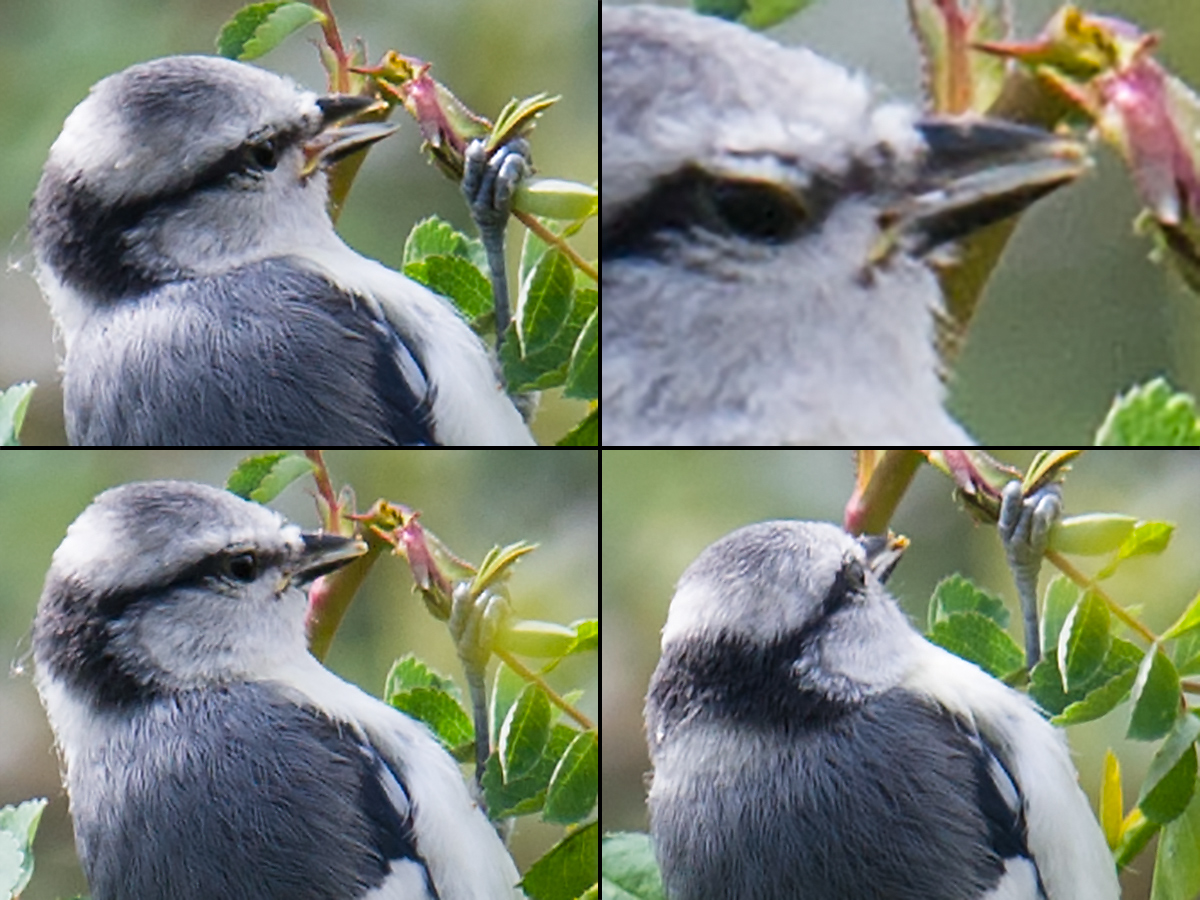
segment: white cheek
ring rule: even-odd
[[[168,685],[189,686],[206,682],[244,678],[253,680],[275,665],[275,661],[307,654],[304,626],[306,599],[304,592],[293,586],[286,587],[278,571],[264,574],[259,581],[228,593],[205,589],[181,589],[119,626],[112,642],[115,650],[134,659],[145,659]]]

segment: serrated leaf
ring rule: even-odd
[[[1109,650],[1110,634],[1110,615],[1105,601],[1094,591],[1086,591],[1069,614],[1059,637],[1057,652],[1064,690],[1069,692],[1073,686],[1085,682],[1099,670]]]
[[[1061,631],[1069,614],[1080,598],[1081,589],[1064,575],[1057,575],[1049,582],[1044,595],[1041,620],[1039,624],[1041,649],[1043,653],[1056,652]]]
[[[1147,652],[1139,669],[1132,691],[1134,706],[1127,735],[1132,740],[1157,740],[1170,731],[1181,711],[1179,676],[1173,665],[1156,643]]]
[[[463,316],[472,321],[493,311],[493,298],[491,285],[487,277],[470,261],[459,256],[441,255],[429,255],[416,262],[407,264],[404,268],[405,274],[442,296],[450,299]]]
[[[598,312],[594,312],[579,335],[572,356],[564,389],[564,395],[571,398],[585,400],[596,400],[598,396],[599,341],[598,330]]]
[[[217,42],[217,53],[224,57],[246,61],[261,57],[277,46],[292,33],[309,24],[316,22],[322,23],[326,20],[323,13],[306,3],[296,2],[263,2],[244,7],[222,27]]]
[[[599,824],[594,822],[568,834],[527,870],[521,882],[524,893],[532,900],[575,900],[596,883],[599,866]]]
[[[18,438],[36,383],[32,382],[23,382],[11,386],[0,393],[0,446],[15,446],[19,444]]]
[[[1173,534],[1174,527],[1173,523],[1153,521],[1139,521],[1119,547],[1114,557],[1096,576],[1099,579],[1110,577],[1124,560],[1143,555],[1156,555],[1164,551],[1168,545]]]
[[[1072,715],[1100,708],[1098,715],[1106,713],[1128,694],[1144,655],[1140,648],[1128,641],[1113,637],[1109,651],[1101,668],[1093,677],[1067,693],[1063,689],[1056,648],[1049,649],[1030,674],[1029,695],[1045,710],[1055,716],[1063,714],[1073,706],[1077,706]],[[1112,706],[1105,706],[1104,702],[1111,702]]]
[[[1154,867],[1154,883],[1150,900],[1179,900],[1196,897],[1200,890],[1200,855],[1195,851],[1200,844],[1200,795],[1194,794],[1183,815],[1163,827],[1158,844]]]
[[[1155,754],[1143,782],[1137,805],[1150,820],[1164,825],[1182,814],[1190,801],[1195,788],[1197,769],[1197,760],[1195,742],[1200,735],[1200,718],[1189,714],[1179,717],[1166,740]]]
[[[560,250],[552,249],[543,256],[523,285],[517,313],[518,332],[523,355],[535,354],[549,346],[565,324],[572,306],[574,287],[572,264]]]
[[[954,614],[972,612],[979,613],[993,620],[1002,629],[1007,629],[1011,616],[1000,598],[984,591],[967,578],[957,573],[943,579],[935,587],[930,602],[928,614],[930,627]]]
[[[1141,386],[1132,388],[1126,393],[1117,397],[1096,437],[1096,446],[1200,446],[1200,423],[1197,419],[1195,400],[1189,394],[1173,392],[1166,379],[1157,378]]]
[[[405,266],[431,256],[454,256],[466,259],[473,263],[479,268],[486,267],[486,253],[480,240],[468,236],[444,220],[436,216],[430,216],[414,225],[406,239],[403,254],[403,262]]]
[[[299,454],[280,452],[251,457],[242,460],[227,478],[226,490],[245,499],[264,504],[270,502],[295,480],[312,472],[314,467],[307,458]]]
[[[954,614],[936,623],[929,633],[930,640],[962,658],[974,663],[997,678],[1002,678],[1022,668],[1024,661],[1024,653],[1008,635],[994,620],[977,612]]]
[[[25,889],[32,877],[34,866],[32,843],[42,815],[47,803],[46,799],[35,799],[0,808],[0,896],[17,896]]]
[[[518,779],[531,772],[541,759],[548,738],[551,722],[551,707],[548,699],[539,687],[531,684],[526,686],[506,716],[499,735],[498,750],[502,771],[506,782]]]
[[[1178,638],[1200,626],[1200,594],[1198,594],[1185,610],[1162,636],[1163,640]]]
[[[598,410],[594,410],[562,438],[557,442],[555,446],[578,446],[595,447],[599,446],[599,419]]]
[[[636,833],[617,833],[604,836],[602,846],[602,875],[604,900],[665,900],[664,888],[649,835]]]
[[[595,730],[579,733],[559,760],[550,781],[543,816],[548,821],[566,824],[577,822],[587,817],[596,805],[599,773],[598,754],[598,738]]]
[[[413,654],[409,653],[395,661],[385,681],[384,696],[385,701],[390,703],[393,696],[417,688],[433,687],[449,693],[457,699],[461,701],[461,692],[454,681],[431,668]]]
[[[544,804],[547,786],[557,762],[579,732],[563,724],[556,724],[551,728],[549,740],[534,769],[525,776],[504,780],[498,752],[491,754],[485,767],[483,785],[489,816],[495,820],[507,817],[532,814],[541,810]]]
[[[474,730],[471,717],[453,696],[438,687],[424,687],[411,689],[394,695],[389,700],[393,707],[427,725],[439,741],[449,750],[470,742],[474,739]]]

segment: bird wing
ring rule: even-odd
[[[434,396],[426,378],[421,344],[372,312],[372,307],[319,274],[288,259],[271,259],[242,266],[222,275],[171,283],[131,303],[117,303],[96,313],[106,318],[81,331],[71,348],[65,385],[68,433],[73,444],[160,445],[423,445],[436,443],[431,412]]]

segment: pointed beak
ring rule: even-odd
[[[301,178],[306,178],[321,168],[329,165],[394,133],[399,126],[382,121],[362,121],[344,125],[339,124],[351,116],[382,114],[387,111],[387,105],[371,97],[355,95],[331,95],[318,98],[317,103],[323,114],[323,129],[304,144],[305,163],[301,173]]]
[[[907,538],[889,533],[885,535],[866,535],[858,540],[866,553],[868,566],[881,583],[885,583],[910,542]]]
[[[902,232],[911,251],[920,254],[1024,210],[1035,201],[1077,178],[1091,166],[1084,145],[1076,140],[1018,124],[996,120],[965,120],[931,119],[917,124],[928,149],[913,190],[888,213],[889,221]]]
[[[292,583],[302,586],[307,585],[319,577],[340,568],[368,551],[367,545],[359,539],[323,533],[306,533],[301,535],[304,545],[304,551],[290,575]]]

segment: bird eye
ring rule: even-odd
[[[848,589],[855,592],[859,592],[865,589],[866,585],[866,581],[865,570],[862,564],[858,559],[851,557],[844,562],[843,570],[843,574],[846,585]]]
[[[278,160],[278,148],[276,142],[272,137],[252,143],[247,146],[247,159],[252,167],[267,171],[273,170],[277,166]]]
[[[224,567],[227,574],[234,579],[247,582],[254,581],[258,574],[258,561],[256,555],[250,552],[242,552],[226,557]]]
[[[714,213],[731,232],[750,240],[771,243],[782,243],[792,239],[807,220],[806,209],[792,194],[770,183],[722,179],[710,182],[709,197]]]

